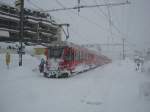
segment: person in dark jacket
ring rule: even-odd
[[[45,61],[42,57],[39,67],[40,74],[41,73],[45,72],[44,71],[44,67]]]

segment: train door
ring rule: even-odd
[[[74,48],[70,48],[71,52],[71,63],[70,61],[71,69],[74,70],[75,68],[75,49]]]
[[[64,58],[63,56],[64,60],[64,64],[65,64],[67,69],[71,71],[75,68],[74,65],[75,67],[74,56],[74,49],[69,47],[67,47],[66,49],[65,47]]]

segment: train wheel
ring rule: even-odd
[[[69,74],[67,73],[62,73],[61,77],[64,78],[68,78],[69,76]]]
[[[44,77],[50,78],[50,77],[49,73],[44,72]]]

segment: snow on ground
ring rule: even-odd
[[[146,73],[149,74],[150,74],[150,61],[146,61],[148,62],[145,62],[144,67]]]
[[[18,56],[14,54],[12,57],[12,63],[9,70],[7,70],[4,64],[4,55],[0,54],[0,112],[150,112],[150,74],[143,72],[136,72],[134,63],[130,60],[121,61],[117,61],[107,65],[103,66],[91,71],[72,77],[65,79],[49,79],[45,78],[35,69],[40,61],[39,59],[28,55],[23,55],[23,67],[18,67]]]

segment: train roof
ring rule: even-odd
[[[101,57],[109,59],[108,57],[102,54],[97,52],[97,51],[92,50],[82,46],[75,44],[71,42],[65,41],[58,41],[48,44],[43,45],[47,47],[47,48],[52,47],[58,47],[56,46],[60,47],[58,46],[63,47],[69,47],[78,49],[86,51],[89,53],[99,56],[101,56]]]
[[[49,44],[46,44],[47,47],[54,47],[52,46],[56,47],[54,46],[66,47],[70,47],[77,48],[81,48],[81,46],[79,45],[77,45],[71,42],[65,41],[55,41]]]
[[[58,42],[54,42],[47,45],[45,46],[49,48],[50,47],[69,47],[78,49],[86,51],[93,54],[100,55],[100,54],[95,51],[82,46],[75,44],[71,42],[65,41],[56,41]]]

